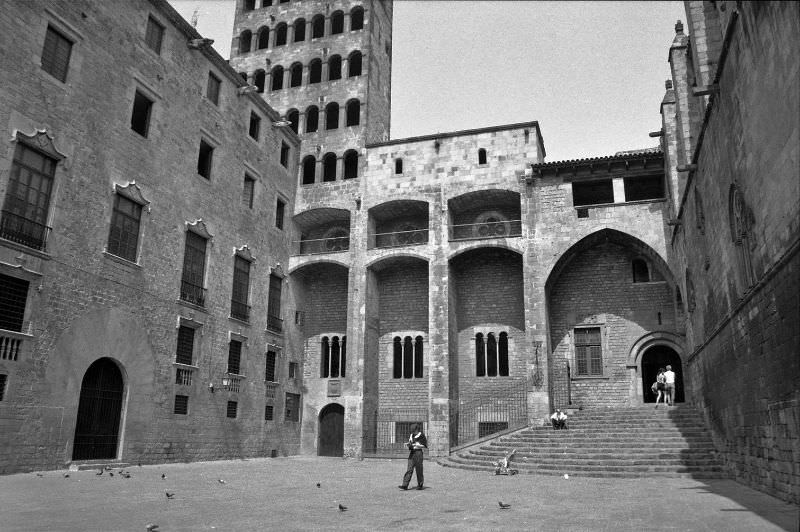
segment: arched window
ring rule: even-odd
[[[642,259],[637,258],[632,260],[632,264],[633,280],[634,283],[640,283],[649,282],[650,278],[648,266],[646,261]]]
[[[485,346],[483,337],[483,333],[477,333],[475,339],[476,370],[476,376],[480,377],[485,376],[486,372],[485,355]]]
[[[258,30],[258,34],[257,49],[265,49],[269,47],[269,27],[263,27]]]
[[[325,335],[321,340],[321,353],[320,376],[323,378],[341,378],[345,377],[346,369],[346,337],[342,335],[341,340],[338,336],[334,336],[330,339]]]
[[[291,129],[296,133],[298,133],[299,123],[299,111],[296,109],[290,109],[286,114],[286,118],[291,124]]]
[[[319,59],[313,59],[309,64],[309,76],[308,83],[311,84],[320,83],[322,76],[322,61]]]
[[[338,336],[334,336],[331,342],[330,365],[330,377],[335,378],[339,376],[340,348],[339,340]]]
[[[501,332],[498,337],[495,333],[491,332],[485,336],[481,333],[477,333],[475,339],[476,367],[476,376],[483,377],[483,376],[509,376],[508,345],[508,336],[506,332]]]
[[[302,163],[302,184],[306,185],[308,184],[312,184],[315,182],[315,178],[316,160],[314,156],[310,155],[304,157]]]
[[[329,377],[330,373],[330,348],[329,339],[327,336],[323,336],[321,340],[321,353],[320,376],[321,378],[325,378]]]
[[[319,113],[319,109],[315,106],[312,105],[306,109],[305,116],[306,120],[306,133],[310,133],[318,131]]]
[[[346,126],[354,126],[359,125],[360,121],[360,103],[358,99],[353,99],[348,101],[346,105]]]
[[[326,130],[337,129],[339,126],[339,105],[335,102],[331,102],[326,106],[325,111],[325,126]]]
[[[290,70],[290,87],[299,87],[302,83],[302,79],[303,67],[301,63],[297,62],[291,65]]]
[[[324,36],[325,17],[322,15],[315,15],[312,20],[312,39],[321,38]]]
[[[331,16],[331,34],[339,34],[343,33],[344,29],[344,15],[342,11],[335,11]]]
[[[478,164],[486,164],[487,162],[487,154],[485,149],[482,148],[478,150]]]
[[[362,55],[360,51],[355,51],[350,54],[348,61],[348,76],[352,77],[361,75],[362,71]]]
[[[396,158],[395,161],[395,174],[402,174],[403,172],[403,159],[401,158]]]
[[[328,60],[328,77],[329,81],[341,79],[341,73],[342,61],[341,56],[337,55],[332,55]]]
[[[414,349],[414,378],[423,378],[423,339],[421,336],[417,336],[415,340]]]
[[[337,157],[335,153],[327,152],[323,157],[323,181],[325,182],[336,181],[336,175]]]
[[[271,74],[271,91],[281,90],[283,88],[283,84],[284,68],[279,65],[273,68]]]
[[[403,349],[402,342],[401,338],[398,336],[394,338],[393,345],[393,378],[402,378],[402,371]]]
[[[487,335],[486,349],[487,363],[487,376],[497,376],[497,345],[495,336],[492,332]]]
[[[260,69],[254,72],[254,85],[256,86],[259,93],[263,93],[265,89],[266,73],[264,70]]]
[[[246,53],[251,51],[252,32],[250,30],[245,30],[240,33],[239,39],[239,53]]]
[[[305,40],[306,23],[305,19],[301,18],[294,21],[294,35],[293,42],[301,42]]]
[[[352,179],[357,177],[358,171],[358,152],[355,150],[347,150],[344,154],[343,158],[344,174],[343,179]]]
[[[286,23],[280,23],[275,29],[276,36],[275,37],[275,46],[279,46],[286,45],[287,41],[288,27]]]
[[[499,344],[498,348],[499,362],[499,376],[509,376],[508,345],[508,334],[505,332],[501,332],[499,336]]]
[[[399,379],[421,378],[423,377],[423,340],[422,336],[418,336],[414,339],[410,336],[403,337],[402,339],[398,336],[393,339],[393,378]]]
[[[350,12],[350,31],[362,30],[364,21],[364,9],[359,6],[355,6]]]

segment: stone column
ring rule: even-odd
[[[339,112],[339,128],[343,128],[346,127],[346,107],[347,106],[342,103],[340,103]]]
[[[343,179],[343,157],[340,155],[338,155],[336,161],[336,173],[335,180],[338,181]]]

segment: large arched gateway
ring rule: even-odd
[[[123,399],[124,383],[123,375],[115,362],[108,358],[99,358],[88,368],[82,380],[73,448],[73,460],[112,459],[117,457],[117,451]]]

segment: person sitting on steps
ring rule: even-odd
[[[563,413],[560,409],[556,409],[556,412],[552,414],[550,418],[553,426],[553,430],[567,429],[566,423],[567,419],[567,415]]]

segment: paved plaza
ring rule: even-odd
[[[319,530],[611,530],[798,531],[798,508],[729,480],[700,481],[688,479],[604,479],[529,475],[501,476],[442,467],[431,461],[425,461],[426,489],[402,491],[397,488],[405,468],[405,460],[358,460],[334,458],[292,457],[128,467],[129,479],[116,469],[98,476],[96,471],[49,471],[0,477],[1,531],[145,531],[148,524],[158,524],[160,532],[182,531]],[[500,510],[498,500],[512,506]],[[169,500],[164,491],[175,494]]]

